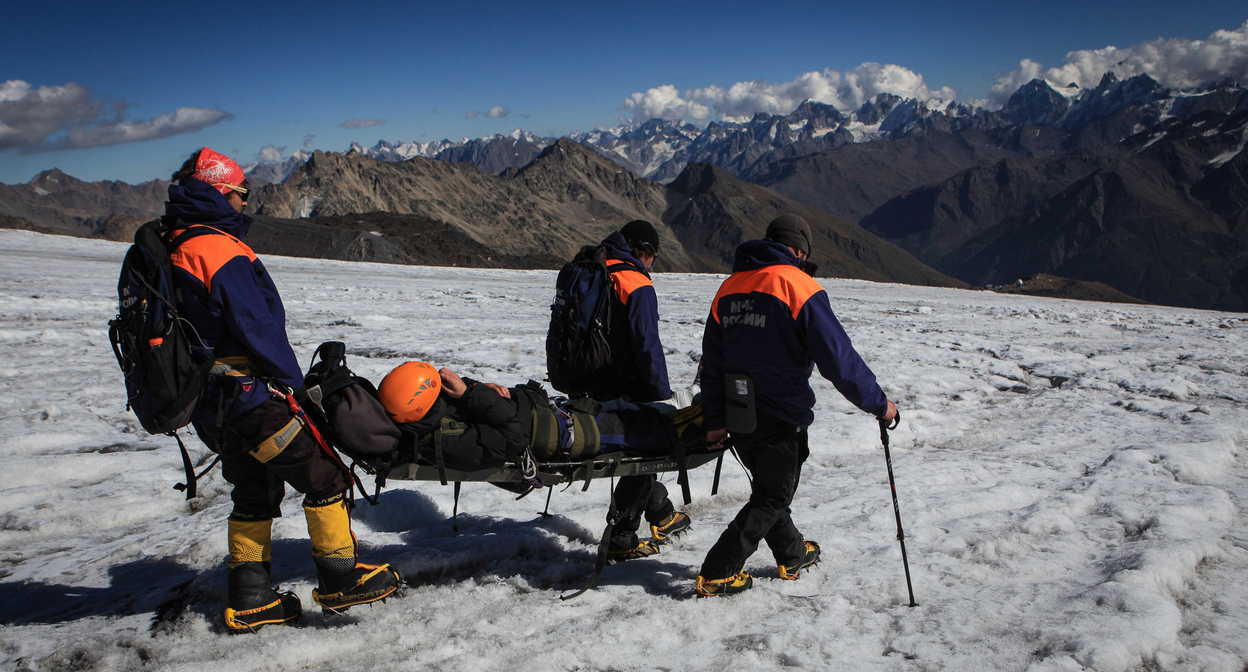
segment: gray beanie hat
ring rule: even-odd
[[[801,250],[809,257],[811,253],[811,233],[809,225],[803,217],[789,213],[776,218],[767,227],[765,237],[782,244]]]

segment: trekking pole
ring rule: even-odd
[[[897,526],[897,538],[900,544],[907,587],[909,594],[910,602],[909,607],[919,606],[915,600],[911,580],[897,495],[892,467],[888,433],[890,429],[898,428],[901,418],[899,411],[894,419],[893,423],[890,428],[888,421],[882,418],[878,419],[881,435],[881,439],[885,453],[888,476]]]

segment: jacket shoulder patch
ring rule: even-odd
[[[180,245],[171,256],[171,261],[174,266],[182,269],[203,283],[207,291],[211,292],[212,279],[218,270],[234,258],[244,256],[251,262],[256,262],[257,257],[249,247],[234,237],[226,235],[203,235],[191,239]]]
[[[635,270],[628,269],[617,271],[611,274],[612,281],[615,286],[621,303],[627,303],[628,299],[634,291],[642,287],[652,286],[651,280],[642,273]]]
[[[727,327],[729,323],[719,313],[721,299],[729,296],[759,293],[776,298],[786,305],[795,320],[809,298],[823,289],[815,280],[796,267],[784,263],[732,274],[721,286],[712,304],[712,317]],[[750,306],[735,305],[748,299],[731,299],[729,307],[732,314],[738,317],[733,322],[745,324]],[[765,327],[765,315],[754,315],[752,326]]]

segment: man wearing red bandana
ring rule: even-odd
[[[328,613],[387,597],[401,585],[398,573],[390,566],[359,563],[356,539],[350,528],[349,503],[344,496],[350,483],[340,461],[320,445],[294,413],[287,397],[303,385],[303,376],[286,334],[284,307],[273,280],[252,250],[243,241],[253,220],[243,213],[251,191],[242,169],[228,157],[206,147],[194,153],[172,178],[164,220],[171,241],[187,230],[206,226],[212,235],[189,237],[171,252],[179,315],[188,321],[215,362],[194,425],[202,440],[221,455],[223,477],[232,485],[233,510],[229,518],[229,594],[225,620],[229,632],[250,632],[263,625],[294,622],[301,614],[301,603],[293,593],[274,591],[270,577],[272,520],[279,516],[286,483],[305,495],[303,502],[319,584],[312,597]]]

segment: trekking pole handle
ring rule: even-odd
[[[882,445],[887,449],[889,446],[889,441],[888,432],[897,428],[901,421],[901,414],[899,410],[894,417],[891,423],[882,417],[877,418],[880,426],[881,438]]]

